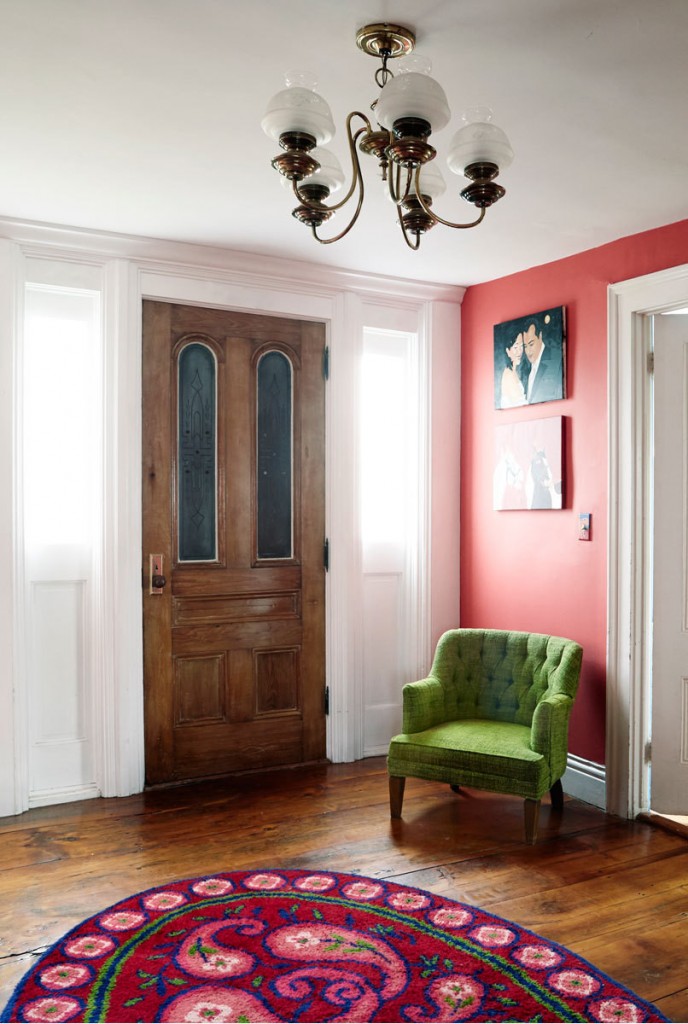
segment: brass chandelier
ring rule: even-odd
[[[295,72],[287,75],[287,87],[271,98],[261,124],[267,136],[279,142],[282,152],[271,161],[298,202],[292,216],[310,227],[315,240],[325,245],[343,238],[357,221],[363,204],[364,184],[358,150],[377,159],[380,175],[397,209],[403,237],[411,249],[418,250],[422,235],[439,223],[460,230],[481,224],[487,208],[504,196],[505,190],[495,179],[513,160],[513,152],[505,133],[491,122],[491,112],[483,107],[474,112],[452,138],[447,159],[450,171],[469,179],[460,196],[479,210],[477,218],[466,223],[453,223],[432,210],[433,203],[447,188],[434,162],[437,152],[428,141],[430,134],[446,126],[451,116],[443,88],[429,75],[429,62],[414,53],[415,33],[402,25],[370,24],[357,31],[356,44],[364,52],[382,61],[374,76],[381,93],[371,106],[376,125],[361,111],[352,111],[345,122],[352,167],[352,181],[343,199],[328,204],[329,197],[344,185],[345,176],[335,155],[323,147],[336,131],[328,104],[314,90],[315,82]],[[342,231],[329,238],[320,237],[318,229],[355,196],[355,204],[350,221]],[[394,76],[387,64],[400,57],[398,76]]]

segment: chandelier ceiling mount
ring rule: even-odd
[[[409,29],[403,26],[381,23],[375,23],[359,29],[356,35],[356,45],[365,53],[377,58],[395,58],[405,56],[413,51],[415,47],[415,34]]]

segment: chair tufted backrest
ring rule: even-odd
[[[564,638],[533,633],[495,630],[457,629],[445,632],[438,643],[430,675],[441,682],[444,692],[446,720],[473,718],[507,721],[530,726],[535,708],[542,697],[562,692],[573,699],[577,690],[582,650],[576,642]]]

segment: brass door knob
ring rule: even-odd
[[[157,589],[163,588],[166,584],[166,577],[162,575],[157,574],[152,576],[152,586]]]

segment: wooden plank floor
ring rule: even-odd
[[[567,799],[561,816],[542,806],[538,845],[524,846],[522,801],[471,790],[456,796],[449,787],[410,779],[407,785],[403,821],[389,819],[385,759],[374,758],[351,764],[294,769],[154,791],[123,799],[94,800],[36,810],[0,821],[0,1006],[4,1007],[16,983],[36,956],[82,919],[131,894],[171,880],[242,868],[315,868],[353,872],[400,881],[483,907],[568,946],[657,1006],[673,1021],[688,1021],[688,839],[646,823],[622,821],[579,801]]]

